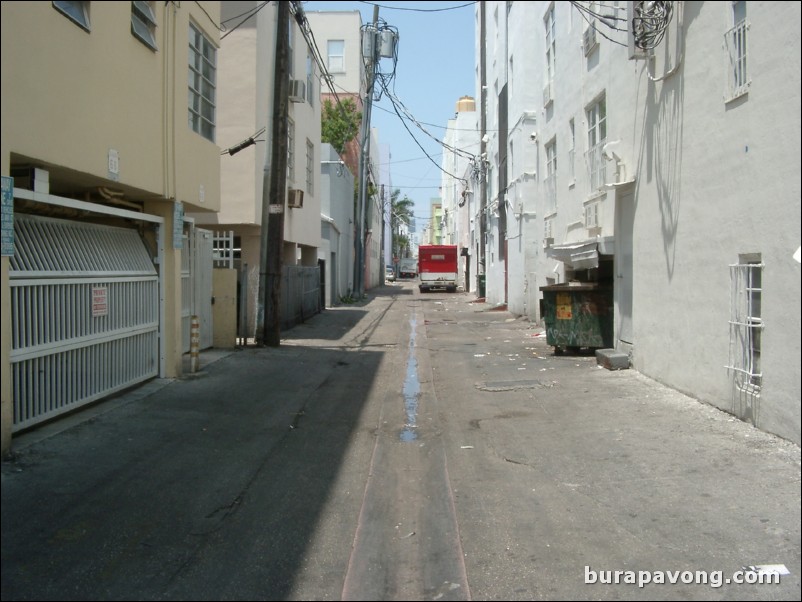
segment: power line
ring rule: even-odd
[[[245,18],[236,25],[221,36],[221,40],[228,36],[231,33],[236,30],[253,17],[266,6],[270,4],[270,2],[266,0],[266,1],[246,12],[236,16],[225,20],[223,23],[224,24],[234,19],[245,16]]]
[[[218,24],[217,24],[211,16],[202,5],[201,3],[196,0],[196,2],[195,3],[217,29],[221,32],[225,30]]]
[[[391,10],[418,12],[428,13],[435,12],[441,12],[455,10],[476,4],[476,2],[468,2],[464,4],[452,7],[448,7],[437,9],[421,9],[387,6],[365,1],[361,3],[373,6],[377,6],[380,8],[385,8]]]

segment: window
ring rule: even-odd
[[[313,187],[314,169],[314,147],[312,142],[307,139],[306,144],[307,149],[306,164],[306,179],[307,191],[310,195],[314,193]]]
[[[87,31],[90,31],[89,12],[89,1],[53,1],[53,6],[67,17]]]
[[[725,35],[726,44],[729,62],[728,75],[728,101],[747,93],[750,83],[747,70],[747,33],[750,25],[746,19],[746,1],[741,0],[731,2],[731,9],[732,27]]]
[[[586,157],[587,161],[591,193],[601,189],[605,182],[605,162],[602,156],[603,147],[606,142],[606,102],[604,96],[587,109],[586,113],[588,128],[588,151]]]
[[[761,334],[764,326],[761,314],[763,264],[759,255],[744,255],[739,258],[739,263],[730,266],[731,279],[730,355],[728,367],[732,374],[736,391],[753,395],[759,395],[762,383],[761,362]]]
[[[557,211],[556,200],[557,152],[557,147],[556,140],[553,140],[545,146],[546,156],[546,175],[545,179],[546,191],[546,201],[545,214],[548,215]]]
[[[576,148],[575,147],[575,124],[574,119],[569,119],[569,143],[568,158],[569,180],[569,186],[573,185],[575,181],[575,166],[574,168]]]
[[[309,101],[310,106],[314,106],[313,98],[314,82],[314,66],[312,54],[308,52],[306,62],[306,75],[307,79],[306,90],[306,96],[308,103]]]
[[[156,24],[156,20],[152,5],[152,2],[142,1],[134,1],[131,3],[132,11],[132,24],[131,28],[132,34],[153,50],[157,49],[155,36]]]
[[[596,33],[596,18],[588,19],[588,27],[583,32],[582,46],[584,55],[589,56],[598,45]],[[592,1],[588,3],[587,12],[592,15],[598,13],[598,2]]]
[[[290,80],[294,79],[294,28],[293,24],[295,19],[291,16],[288,20],[288,71]]]
[[[294,121],[290,118],[288,118],[288,158],[287,162],[288,172],[288,179],[290,182],[294,182],[295,152],[295,126]]]
[[[327,68],[330,73],[341,73],[345,71],[344,62],[344,40],[328,40],[328,61]]]
[[[202,34],[198,28],[190,23],[189,52],[189,125],[191,129],[211,141],[215,142],[216,82],[216,50],[211,41]]]
[[[544,106],[547,106],[553,99],[553,89],[555,74],[555,51],[556,47],[555,36],[555,23],[554,6],[553,3],[547,12],[544,20],[546,53],[545,58],[546,81],[544,87]]]

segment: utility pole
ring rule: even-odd
[[[257,313],[257,345],[280,346],[280,320],[284,216],[286,204],[286,181],[288,150],[288,129],[289,75],[288,60],[289,52],[290,2],[283,0],[277,3],[276,42],[271,133],[271,145],[266,157],[263,177],[259,293]]]
[[[378,24],[379,6],[374,4],[373,24],[365,29],[362,38],[362,53],[366,68],[366,91],[363,106],[360,137],[359,174],[359,191],[357,209],[357,218],[358,222],[356,252],[355,291],[360,299],[364,293],[365,287],[364,279],[365,259],[365,224],[367,185],[367,164],[370,142],[370,124],[375,73],[378,63]]]

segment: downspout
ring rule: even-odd
[[[487,216],[487,194],[486,167],[485,162],[487,143],[487,122],[486,118],[487,100],[486,48],[487,37],[486,24],[486,8],[484,2],[479,2],[480,18],[480,103],[481,107],[480,116],[480,162],[481,191],[480,198],[480,230],[479,253],[477,269],[477,277],[485,272]]]

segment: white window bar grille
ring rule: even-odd
[[[602,97],[586,111],[588,127],[588,151],[586,155],[591,194],[601,189],[606,181],[605,167],[606,163],[602,155],[603,147],[607,140],[606,129],[606,99]]]
[[[749,29],[749,23],[743,19],[725,34],[725,43],[727,48],[729,61],[728,72],[728,100],[739,97],[747,92],[751,82],[748,77],[747,64],[747,33]]]
[[[556,142],[546,146],[546,176],[544,180],[546,199],[545,214],[547,215],[556,212],[557,208],[557,190],[556,186],[557,168],[557,155]]]
[[[591,193],[598,191],[602,188],[606,180],[605,160],[602,155],[602,152],[605,142],[601,142],[594,146],[587,152],[585,156],[587,164],[590,184],[590,189]]]
[[[221,268],[234,269],[234,231],[215,231],[213,235],[213,264],[215,268]]]
[[[764,326],[761,314],[762,278],[763,263],[739,263],[730,266],[731,283],[730,342],[728,370],[731,372],[736,390],[758,396],[762,385],[761,354],[761,336]]]

